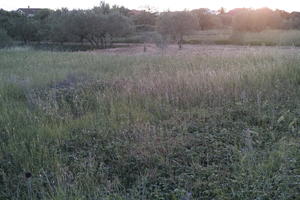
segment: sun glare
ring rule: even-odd
[[[244,1],[238,0],[223,0],[225,1],[217,0],[211,0],[204,3],[204,2],[200,1],[186,0],[184,4],[185,6],[189,5],[189,9],[197,8],[202,7],[207,7],[211,9],[217,9],[221,7],[223,7],[227,9],[242,8],[257,8],[268,7],[272,9],[280,9],[290,11],[300,10],[300,3],[296,0],[288,0],[284,1],[280,0],[242,0]]]

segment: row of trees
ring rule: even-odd
[[[138,25],[145,24],[153,26],[163,22],[159,21],[165,16],[167,18],[173,15],[189,15],[189,22],[184,21],[192,25],[193,23],[193,28],[197,30],[218,29],[231,28],[237,31],[257,32],[262,31],[266,29],[300,29],[300,12],[295,12],[289,13],[285,11],[281,10],[272,10],[268,8],[254,9],[240,8],[231,10],[227,13],[223,7],[218,11],[213,11],[206,8],[201,8],[190,11],[176,12],[165,12],[153,15],[149,12],[150,13],[145,12],[140,14],[134,17],[139,19],[143,19],[144,23],[140,23],[137,19]]]
[[[166,12],[160,13],[151,11],[151,9],[142,11],[130,10],[123,7],[114,6],[101,2],[99,6],[93,8],[88,10],[72,10],[62,9],[54,11],[45,9],[38,12],[33,17],[29,17],[18,12],[8,12],[0,9],[0,46],[3,41],[9,42],[13,40],[23,41],[25,43],[32,41],[38,42],[47,41],[59,43],[72,42],[89,42],[92,47],[97,48],[106,48],[111,46],[115,37],[123,37],[131,33],[137,32],[144,33],[145,37],[144,41],[149,40],[149,32],[156,32],[155,36],[161,41],[167,38],[177,42],[180,49],[182,45],[183,36],[194,30],[203,30],[215,28],[232,28],[237,31],[261,31],[265,29],[300,29],[300,13],[289,13],[279,10],[274,11],[268,8],[256,9],[236,9],[226,12],[223,8],[217,12],[202,8],[190,11],[170,12]],[[157,37],[158,33],[161,37]]]
[[[236,9],[231,11],[226,15],[231,15],[233,20],[232,21],[232,26],[235,30],[240,31],[260,32],[266,29],[295,29],[299,28],[300,23],[300,19],[294,16],[295,13],[290,14],[286,12],[281,10],[277,10],[273,11],[273,10],[266,8],[254,10],[250,9]]]
[[[83,42],[84,40],[89,42],[93,47],[98,48],[105,48],[111,46],[113,37],[119,37],[124,36],[132,32],[133,28],[132,24],[128,17],[125,16],[118,12],[112,11],[105,12],[107,11],[97,8],[90,10],[72,10],[74,11],[61,10],[54,12],[49,18],[50,30],[48,31],[49,35],[49,39],[56,42],[77,41]]]
[[[300,29],[300,13],[294,12],[290,13],[280,10],[272,10],[267,8],[255,9],[257,10],[251,9],[244,8],[240,9],[235,9],[226,13],[223,8],[217,12],[213,12],[208,9],[199,9],[190,11],[172,12],[167,12],[159,14],[156,26],[158,31],[164,35],[168,35],[178,42],[179,47],[181,50],[184,35],[186,35],[194,30],[203,30],[213,28],[231,28],[236,32],[259,32],[268,29]]]
[[[126,9],[122,7],[111,7],[107,4],[101,3],[99,7],[96,7],[90,10],[73,10],[71,11],[64,9],[54,11],[48,10],[42,10],[33,17],[28,17],[16,12],[8,12],[1,10],[0,17],[0,29],[2,29],[3,34],[5,33],[12,38],[16,40],[21,40],[25,43],[32,41],[49,41],[62,43],[67,42],[79,42],[88,41],[94,48],[105,48],[111,45],[112,38],[115,37],[123,36],[133,31],[133,26],[131,20],[125,14]]]

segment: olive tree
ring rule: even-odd
[[[80,40],[86,40],[95,48],[104,48],[108,47],[108,42],[111,46],[113,37],[123,36],[132,31],[132,25],[128,17],[124,16],[119,13],[115,12],[107,13],[107,9],[105,13],[98,11],[101,9],[93,9],[95,10],[79,11],[73,11],[69,19],[68,28],[71,33],[80,38]]]
[[[63,10],[58,10],[54,12],[50,15],[48,20],[49,26],[49,31],[48,36],[49,34],[49,39],[53,42],[58,42],[62,44],[65,42],[70,41],[71,36],[70,32],[68,28],[68,24],[69,22],[68,17],[69,11],[66,9],[61,9]]]
[[[182,46],[183,38],[184,36],[189,34],[192,31],[196,29],[197,23],[195,16],[191,13],[186,11],[181,11],[179,12],[168,12],[162,13],[159,17],[157,22],[157,26],[158,32],[165,36],[167,35],[177,41],[180,50],[181,48],[182,50]]]
[[[36,21],[30,18],[28,18],[24,16],[19,16],[21,17],[14,18],[13,23],[12,21],[13,27],[12,25],[11,33],[13,33],[13,36],[15,39],[22,40],[25,44],[30,41],[34,41],[38,40],[37,36],[38,28]]]
[[[11,45],[12,43],[12,38],[8,35],[6,30],[1,28],[0,29],[0,48],[6,47]]]
[[[203,30],[215,27],[217,24],[218,23],[217,20],[218,19],[216,15],[212,14],[212,13],[209,9],[205,8],[202,8],[194,10],[192,12],[196,17],[198,22],[198,26],[200,30]]]
[[[117,12],[113,12],[107,16],[105,27],[106,31],[110,44],[111,47],[112,43],[112,39],[115,37],[122,37],[127,35],[131,33],[134,29],[134,27],[132,23],[129,18]],[[107,42],[108,41],[105,41],[105,46]]]

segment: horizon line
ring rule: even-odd
[[[169,9],[171,8],[165,9],[161,9],[159,10],[155,8],[153,9],[157,12],[164,12],[169,11],[173,12],[180,11],[189,11],[203,8],[208,9],[212,11],[217,11],[222,8],[224,8],[226,13],[235,9],[252,9],[256,10],[259,9],[266,8],[270,9],[274,11],[277,10],[281,10],[289,13],[296,12],[300,12],[300,10],[295,10],[291,11],[284,9],[276,8],[272,8],[265,6],[264,7],[260,7],[256,8],[252,7],[237,7],[229,9],[224,7],[220,7],[219,9],[213,9],[205,7],[186,8],[182,9],[183,10],[173,9]],[[16,11],[19,9],[43,9],[56,10],[65,9],[65,8],[69,10],[88,10],[97,7],[97,5],[94,6],[89,8],[73,8],[63,7],[57,8],[35,7],[31,7],[30,5],[27,7],[21,7],[12,9],[8,9],[0,8],[0,9],[11,12],[12,11]],[[145,8],[131,8],[121,5],[111,4],[111,6],[117,6],[126,8],[130,10],[136,10],[141,11],[148,10]],[[140,7],[142,7],[141,5]]]

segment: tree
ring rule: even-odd
[[[77,38],[81,41],[85,40],[89,42],[93,48],[107,48],[109,42],[109,46],[113,45],[112,44],[112,38],[126,35],[132,30],[132,26],[131,22],[129,18],[116,11],[111,11],[108,6],[102,5],[102,7],[96,7],[91,10],[75,10],[68,12],[68,16],[66,18],[67,22],[65,26],[67,28],[67,32]]]
[[[93,8],[93,11],[96,13],[100,14],[107,15],[112,12],[112,10],[109,4],[104,2],[105,1],[101,1],[99,6]],[[115,7],[116,9],[116,6]]]
[[[300,12],[292,12],[292,14],[291,12],[285,22],[285,28],[290,29],[300,29]]]
[[[235,10],[235,14],[233,16],[233,29],[237,31],[244,31],[259,32],[264,30],[268,28],[276,29],[277,28],[281,28],[282,26],[283,20],[280,14],[280,13],[277,12],[267,8],[263,8],[255,10],[249,9],[243,9]]]
[[[219,12],[220,15],[224,15],[226,12],[224,7],[221,7],[218,12]]]
[[[67,22],[66,24],[68,32],[74,36],[76,38],[82,43],[83,43],[84,39],[87,39],[89,32],[89,23],[87,23],[88,20],[86,11],[82,10],[73,10],[68,13]]]
[[[11,27],[11,21],[12,17],[10,13],[11,12],[8,12],[4,10],[0,9],[0,28],[7,30]]]
[[[205,8],[199,8],[201,9],[193,10],[192,13],[196,16],[198,23],[198,25],[201,31],[202,30],[209,29],[214,27],[217,23],[217,16],[213,14],[212,13],[209,9]]]
[[[125,16],[118,13],[112,13],[107,16],[105,27],[107,35],[110,37],[110,47],[112,44],[112,38],[115,37],[122,37],[127,35],[133,31],[133,27],[132,23],[129,18]]]
[[[130,17],[130,10],[126,8],[123,6],[120,7],[116,5],[114,5],[113,7],[112,5],[111,11],[115,13],[118,13],[123,16]]]
[[[45,41],[49,40],[50,27],[49,24],[49,18],[51,14],[54,11],[52,11],[48,9],[44,9],[35,14],[33,18],[37,27],[37,34],[36,39],[39,41]]]
[[[38,40],[37,35],[38,28],[37,25],[34,20],[25,16],[20,16],[22,17],[14,18],[14,19],[12,23],[13,25],[12,24],[11,34],[12,34],[14,38],[21,40],[26,44],[30,41],[34,41]]]
[[[1,28],[0,29],[0,48],[6,47],[11,45],[12,43],[12,38],[8,35],[6,30]]]
[[[142,36],[141,38],[144,44],[144,52],[148,51],[147,50],[147,46],[146,44],[152,40],[152,32],[156,31],[155,30],[155,26],[157,18],[157,13],[152,11],[150,7],[146,10],[148,11],[145,10],[138,12],[132,16],[133,21],[137,32],[141,32]]]
[[[49,39],[53,42],[58,42],[62,44],[65,42],[69,41],[71,37],[70,31],[68,28],[68,23],[69,23],[68,19],[69,11],[66,9],[62,9],[54,12],[49,16]]]
[[[281,14],[268,8],[262,8],[260,9],[254,10],[253,13],[256,17],[256,19],[260,19],[255,23],[258,23],[260,26],[260,30],[263,30],[267,28],[273,29],[277,29],[282,27],[283,19],[281,16]]]
[[[195,30],[197,23],[195,17],[189,12],[185,11],[181,11],[179,12],[170,12],[162,13],[159,17],[157,22],[157,26],[158,32],[162,34],[163,35],[168,35],[177,41],[180,50],[182,47],[183,37],[188,34],[193,30]]]
[[[11,37],[16,37],[16,33],[14,31],[15,26],[14,26],[16,19],[22,17],[19,13],[15,12],[14,11],[10,12],[0,9],[0,29],[5,30],[6,34],[7,34]]]
[[[99,13],[91,11],[87,11],[84,13],[84,19],[87,31],[87,35],[85,37],[86,40],[90,42],[91,45],[95,48],[105,48],[106,27],[107,16],[101,13]]]
[[[153,31],[155,30],[155,26],[157,17],[156,13],[146,11],[142,11],[136,14],[132,17],[134,24],[136,27],[137,31]]]

